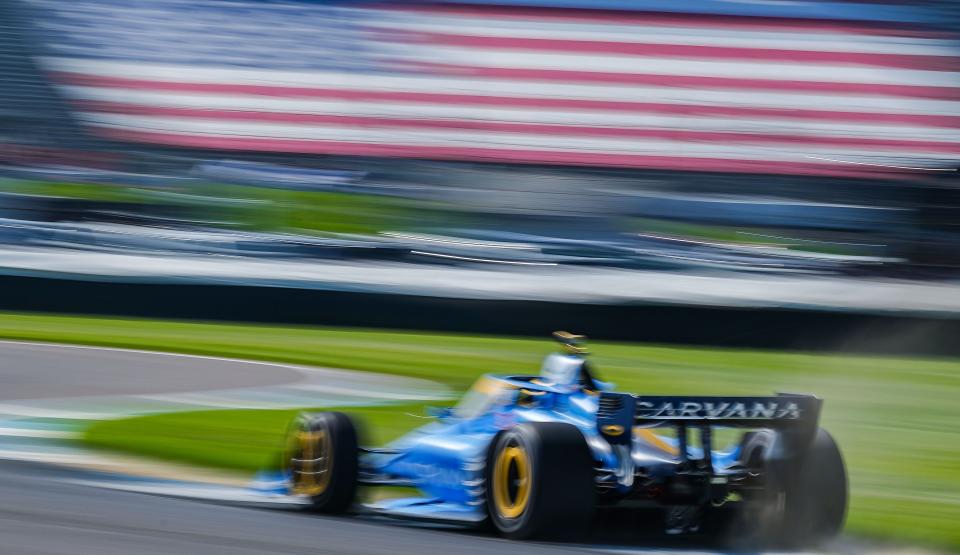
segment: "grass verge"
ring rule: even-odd
[[[960,549],[960,438],[960,360],[945,359],[823,355],[758,351],[670,347],[620,343],[594,342],[594,361],[603,378],[616,382],[621,390],[661,394],[765,394],[775,391],[810,391],[826,398],[822,424],[837,437],[848,463],[852,495],[848,530],[865,535]],[[0,314],[0,337],[119,346],[341,367],[434,379],[462,391],[481,372],[531,373],[552,345],[546,340],[366,330],[176,322],[123,319]],[[250,448],[253,429],[268,430],[254,445],[267,446],[269,434],[280,432],[290,415],[281,411],[242,411],[232,419],[219,412],[149,417],[95,425],[89,435],[99,445],[141,454],[160,447],[136,436],[168,433],[163,452],[184,461],[196,456],[200,443],[219,443],[205,464],[222,464],[224,452],[239,459]],[[386,424],[400,429],[420,422],[392,420],[405,411],[384,407]],[[234,433],[216,427],[229,421]],[[262,454],[251,454],[247,461],[263,460]]]
[[[87,445],[108,450],[154,457],[166,460],[252,473],[259,470],[277,468],[285,431],[300,409],[282,410],[237,410],[213,410],[163,414],[96,422],[84,431],[83,440]],[[422,404],[411,405],[394,405],[341,409],[355,417],[360,423],[364,443],[374,445],[382,444],[425,422],[414,415],[422,412]]]

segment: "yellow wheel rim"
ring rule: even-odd
[[[529,502],[531,482],[531,471],[528,456],[522,447],[515,445],[509,445],[500,451],[494,466],[492,478],[494,505],[499,516],[503,518],[516,518],[524,512]]]
[[[314,496],[322,494],[329,485],[332,466],[332,445],[325,430],[313,431],[301,429],[294,434],[292,452],[290,458],[290,465],[292,485],[292,493],[299,495]]]

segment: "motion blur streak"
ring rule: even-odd
[[[813,395],[846,463],[838,465],[829,436],[819,446],[831,458],[829,527],[847,526],[831,552],[960,548],[959,422],[960,353],[960,1],[928,0],[0,0],[0,460],[0,553],[296,552],[419,553],[431,547],[466,553],[573,551],[629,553],[709,549],[712,505],[753,506],[754,449],[772,451],[770,436],[718,428],[713,451],[709,429],[687,437],[640,433],[663,456],[684,453],[676,477],[632,452],[634,421],[609,421],[614,394],[768,397],[781,390]],[[591,452],[610,459],[592,468],[595,489],[567,487],[566,494],[602,497],[592,536],[563,546],[515,543],[420,524],[388,527],[370,512],[400,516],[451,515],[472,523],[488,518],[508,537],[567,527],[548,512],[510,529],[534,492],[519,487],[541,455],[519,449],[534,440],[511,419],[564,392],[534,377],[548,348],[542,339],[559,328],[569,351],[581,354],[590,335],[597,370],[575,398]],[[502,522],[487,512],[485,458],[465,449],[447,451],[450,468],[396,459],[409,476],[363,462],[355,480],[385,498],[289,494],[313,491],[334,443],[355,435],[346,416],[299,418],[292,448],[285,434],[300,408],[342,411],[370,423],[352,450],[370,461],[400,453],[374,450],[425,424],[433,432],[459,413],[447,406],[485,373],[532,377],[514,393],[517,411],[496,414],[494,429],[519,433],[498,448]],[[398,500],[400,479],[424,478],[454,492],[450,498]],[[304,506],[357,510],[356,521],[294,513]],[[480,426],[502,399],[466,394]],[[798,474],[768,481],[784,490],[805,483]],[[551,450],[580,440],[558,430]],[[255,506],[245,509],[201,504],[203,500]],[[687,429],[669,419],[651,425]]]

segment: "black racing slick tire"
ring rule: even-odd
[[[835,537],[842,531],[846,515],[848,499],[848,484],[845,466],[839,447],[827,430],[819,429],[811,445],[796,463],[784,485],[785,493],[784,519],[781,538],[785,547],[796,548],[813,548]]]
[[[306,497],[309,501],[308,508],[315,511],[333,514],[343,513],[350,509],[356,497],[358,472],[358,433],[353,421],[345,414],[338,412],[322,412],[318,413],[303,413],[294,421],[288,433],[285,461],[287,472],[290,478],[290,494]]]
[[[499,433],[492,442],[486,466],[486,495],[488,516],[492,527],[502,536],[512,539],[543,538],[573,538],[585,532],[591,523],[596,503],[592,455],[581,432],[574,426],[562,423],[525,423]]]
[[[708,533],[715,536],[723,547],[737,551],[775,548],[804,549],[815,548],[838,535],[842,530],[846,514],[848,490],[845,466],[837,444],[826,430],[818,429],[811,443],[797,456],[784,460],[776,460],[772,453],[776,448],[777,434],[768,430],[748,434],[741,446],[741,464],[762,473],[764,486],[760,491],[750,492],[740,504],[709,512],[706,524]]]

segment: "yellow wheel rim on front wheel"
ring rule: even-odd
[[[523,514],[529,502],[531,483],[531,470],[527,453],[520,445],[510,445],[499,451],[492,474],[494,505],[498,515],[503,518],[516,518]]]
[[[332,463],[332,445],[325,430],[315,431],[300,429],[295,433],[293,451],[291,455],[290,462],[292,485],[292,493],[299,495],[314,496],[322,494],[329,486]]]

